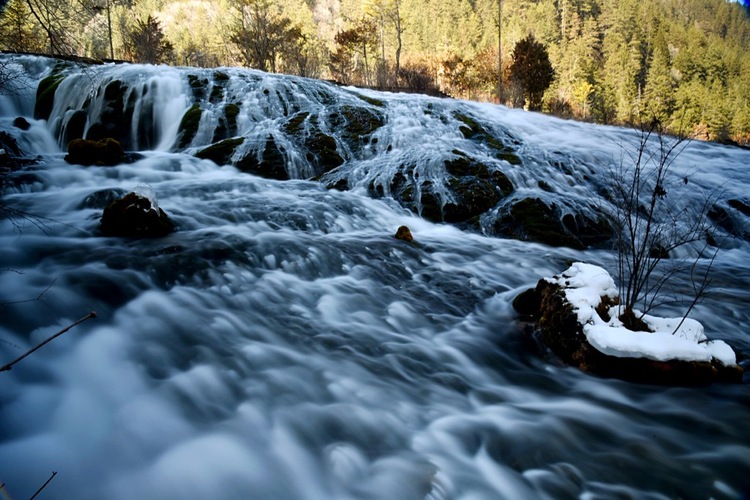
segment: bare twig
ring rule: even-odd
[[[96,313],[92,311],[74,323],[64,328],[40,343],[13,361],[1,367],[0,368],[0,372],[9,370],[16,364],[40,348],[68,331],[74,327],[88,320],[96,317]]]
[[[47,481],[30,497],[30,500],[34,500],[37,496],[52,480],[57,475],[57,471],[53,471],[51,475]]]
[[[44,295],[48,292],[55,283],[57,279],[54,279],[36,298],[19,300],[10,302],[0,303],[0,306],[4,306],[31,302],[40,301]]]

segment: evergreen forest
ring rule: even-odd
[[[197,67],[242,66],[382,89],[431,93],[459,98],[498,102],[511,106],[542,110],[559,116],[608,124],[656,122],[670,132],[704,140],[750,144],[750,18],[747,7],[723,0],[155,0],[7,0],[0,14],[0,50]]]

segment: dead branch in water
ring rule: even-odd
[[[54,334],[37,345],[13,361],[1,367],[0,368],[0,372],[9,370],[16,364],[46,344],[65,333],[74,327],[88,320],[96,317],[96,313],[92,311],[77,321]]]

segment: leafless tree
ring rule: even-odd
[[[672,168],[676,159],[688,144],[684,137],[668,137],[662,133],[660,123],[655,121],[640,130],[637,142],[629,153],[625,147],[621,159],[612,172],[612,200],[615,210],[617,268],[621,305],[621,320],[625,326],[633,330],[648,330],[642,317],[659,305],[676,302],[679,295],[671,290],[677,274],[688,274],[692,287],[690,301],[684,313],[685,318],[703,296],[710,282],[710,272],[717,250],[709,250],[708,239],[709,225],[707,215],[716,193],[707,194],[698,205],[691,198],[679,196],[673,189],[688,182],[688,178],[673,175]],[[692,257],[679,257],[675,251],[691,244],[697,253]],[[702,272],[700,262],[708,262]]]

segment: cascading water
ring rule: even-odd
[[[30,496],[54,470],[59,473],[44,492],[49,498],[465,499],[492,498],[739,498],[750,491],[750,399],[745,385],[717,385],[707,388],[653,387],[594,377],[537,355],[525,342],[510,301],[521,291],[579,259],[612,268],[613,255],[606,247],[575,249],[498,237],[514,200],[537,199],[558,211],[592,219],[608,210],[603,194],[609,167],[636,138],[632,131],[564,121],[490,105],[338,88],[327,83],[236,69],[204,70],[126,65],[57,67],[45,58],[15,57],[31,92],[0,98],[0,128],[37,159],[7,176],[2,203],[29,216],[0,221],[0,362],[6,362],[93,309],[99,314],[0,375],[0,479],[14,499]],[[697,203],[718,188],[731,219],[715,231],[740,237],[724,240],[713,267],[714,291],[691,315],[705,324],[708,335],[750,353],[750,247],[746,241],[750,151],[695,142],[676,159],[675,172],[690,179],[669,189]],[[114,196],[134,190],[149,192],[179,227],[165,238],[142,240],[102,237],[97,230],[103,208]],[[116,167],[82,167],[65,163],[63,145],[72,136],[116,135],[137,156]],[[505,180],[513,186],[468,213],[462,182],[475,189]],[[46,117],[33,118],[37,83],[52,75],[63,76]],[[399,242],[391,236],[401,224],[410,227],[416,243]],[[206,148],[232,140],[217,167]],[[17,116],[27,117],[27,131],[12,125]],[[194,130],[185,122],[194,108]]]

